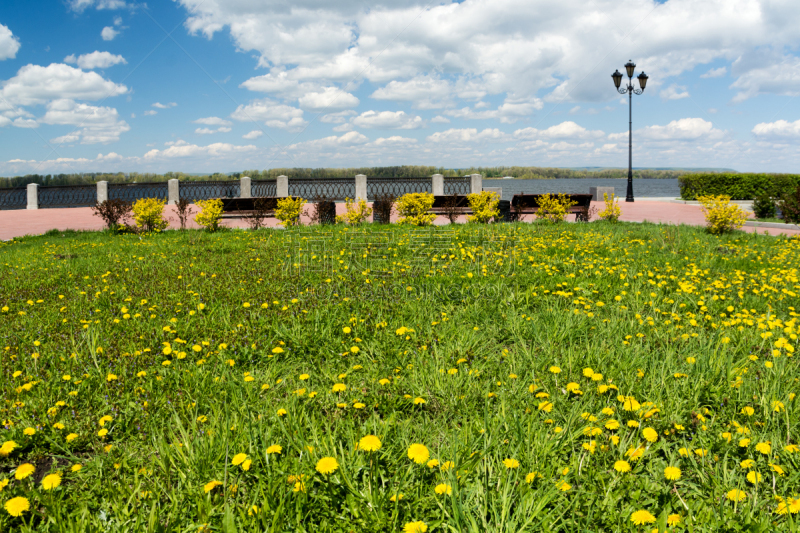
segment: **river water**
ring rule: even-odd
[[[625,198],[627,187],[627,179],[552,179],[548,180],[540,179],[489,179],[483,178],[483,187],[502,187],[502,200],[511,200],[514,194],[527,193],[535,193],[539,194],[552,193],[589,194],[589,187],[614,187],[616,196]],[[680,197],[680,190],[677,179],[633,179],[633,187],[634,197],[665,197],[676,198]]]

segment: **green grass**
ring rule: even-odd
[[[755,219],[759,222],[768,222],[781,223],[785,223],[787,222],[783,219],[775,217],[771,217],[767,218],[761,218]]]
[[[778,514],[780,497],[797,497],[800,484],[798,441],[797,295],[800,240],[739,233],[718,237],[690,227],[593,223],[589,224],[515,224],[414,229],[394,226],[296,228],[285,231],[168,232],[144,237],[101,233],[55,233],[0,244],[0,342],[3,407],[0,441],[19,445],[0,458],[0,504],[26,497],[30,508],[17,518],[0,509],[0,531],[412,531],[411,523],[422,520],[430,532],[665,531],[670,514],[681,518],[674,531],[797,531],[797,514]],[[410,444],[423,443],[437,464],[415,463],[407,455]],[[365,435],[377,435],[383,446],[375,453],[356,449]],[[638,509],[650,512],[657,523],[637,527],[630,518]],[[322,457],[335,457],[339,468],[327,475],[314,469]],[[47,491],[41,479],[59,471],[61,485]],[[36,472],[18,481],[15,475],[23,463],[33,464]],[[666,481],[664,467],[680,467],[680,480]],[[737,488],[745,499],[735,504],[725,495]],[[761,475],[761,483],[747,482],[748,471]],[[450,485],[450,494],[436,494],[437,485]],[[624,459],[632,471],[615,471]],[[277,443],[281,454],[265,453]]]

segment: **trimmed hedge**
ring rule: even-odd
[[[696,200],[698,196],[728,194],[732,200],[752,200],[759,196],[765,195],[776,198],[793,191],[800,187],[800,175],[782,174],[708,173],[710,174],[688,174],[679,178],[681,198],[685,200]]]

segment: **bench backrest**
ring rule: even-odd
[[[526,208],[539,207],[539,199],[545,195],[543,194],[516,194],[512,197],[511,206],[513,207]],[[574,206],[588,208],[592,200],[592,194],[565,194],[570,200],[578,203]]]
[[[256,200],[264,202],[264,208],[268,210],[275,210],[277,206],[278,197],[263,197],[259,198],[222,198],[223,206],[223,211],[224,213],[239,211],[251,211],[255,209],[255,204]]]

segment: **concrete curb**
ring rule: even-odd
[[[745,226],[757,227],[764,228],[779,229],[800,230],[800,226],[795,224],[785,223],[764,222],[752,221],[746,221]]]

